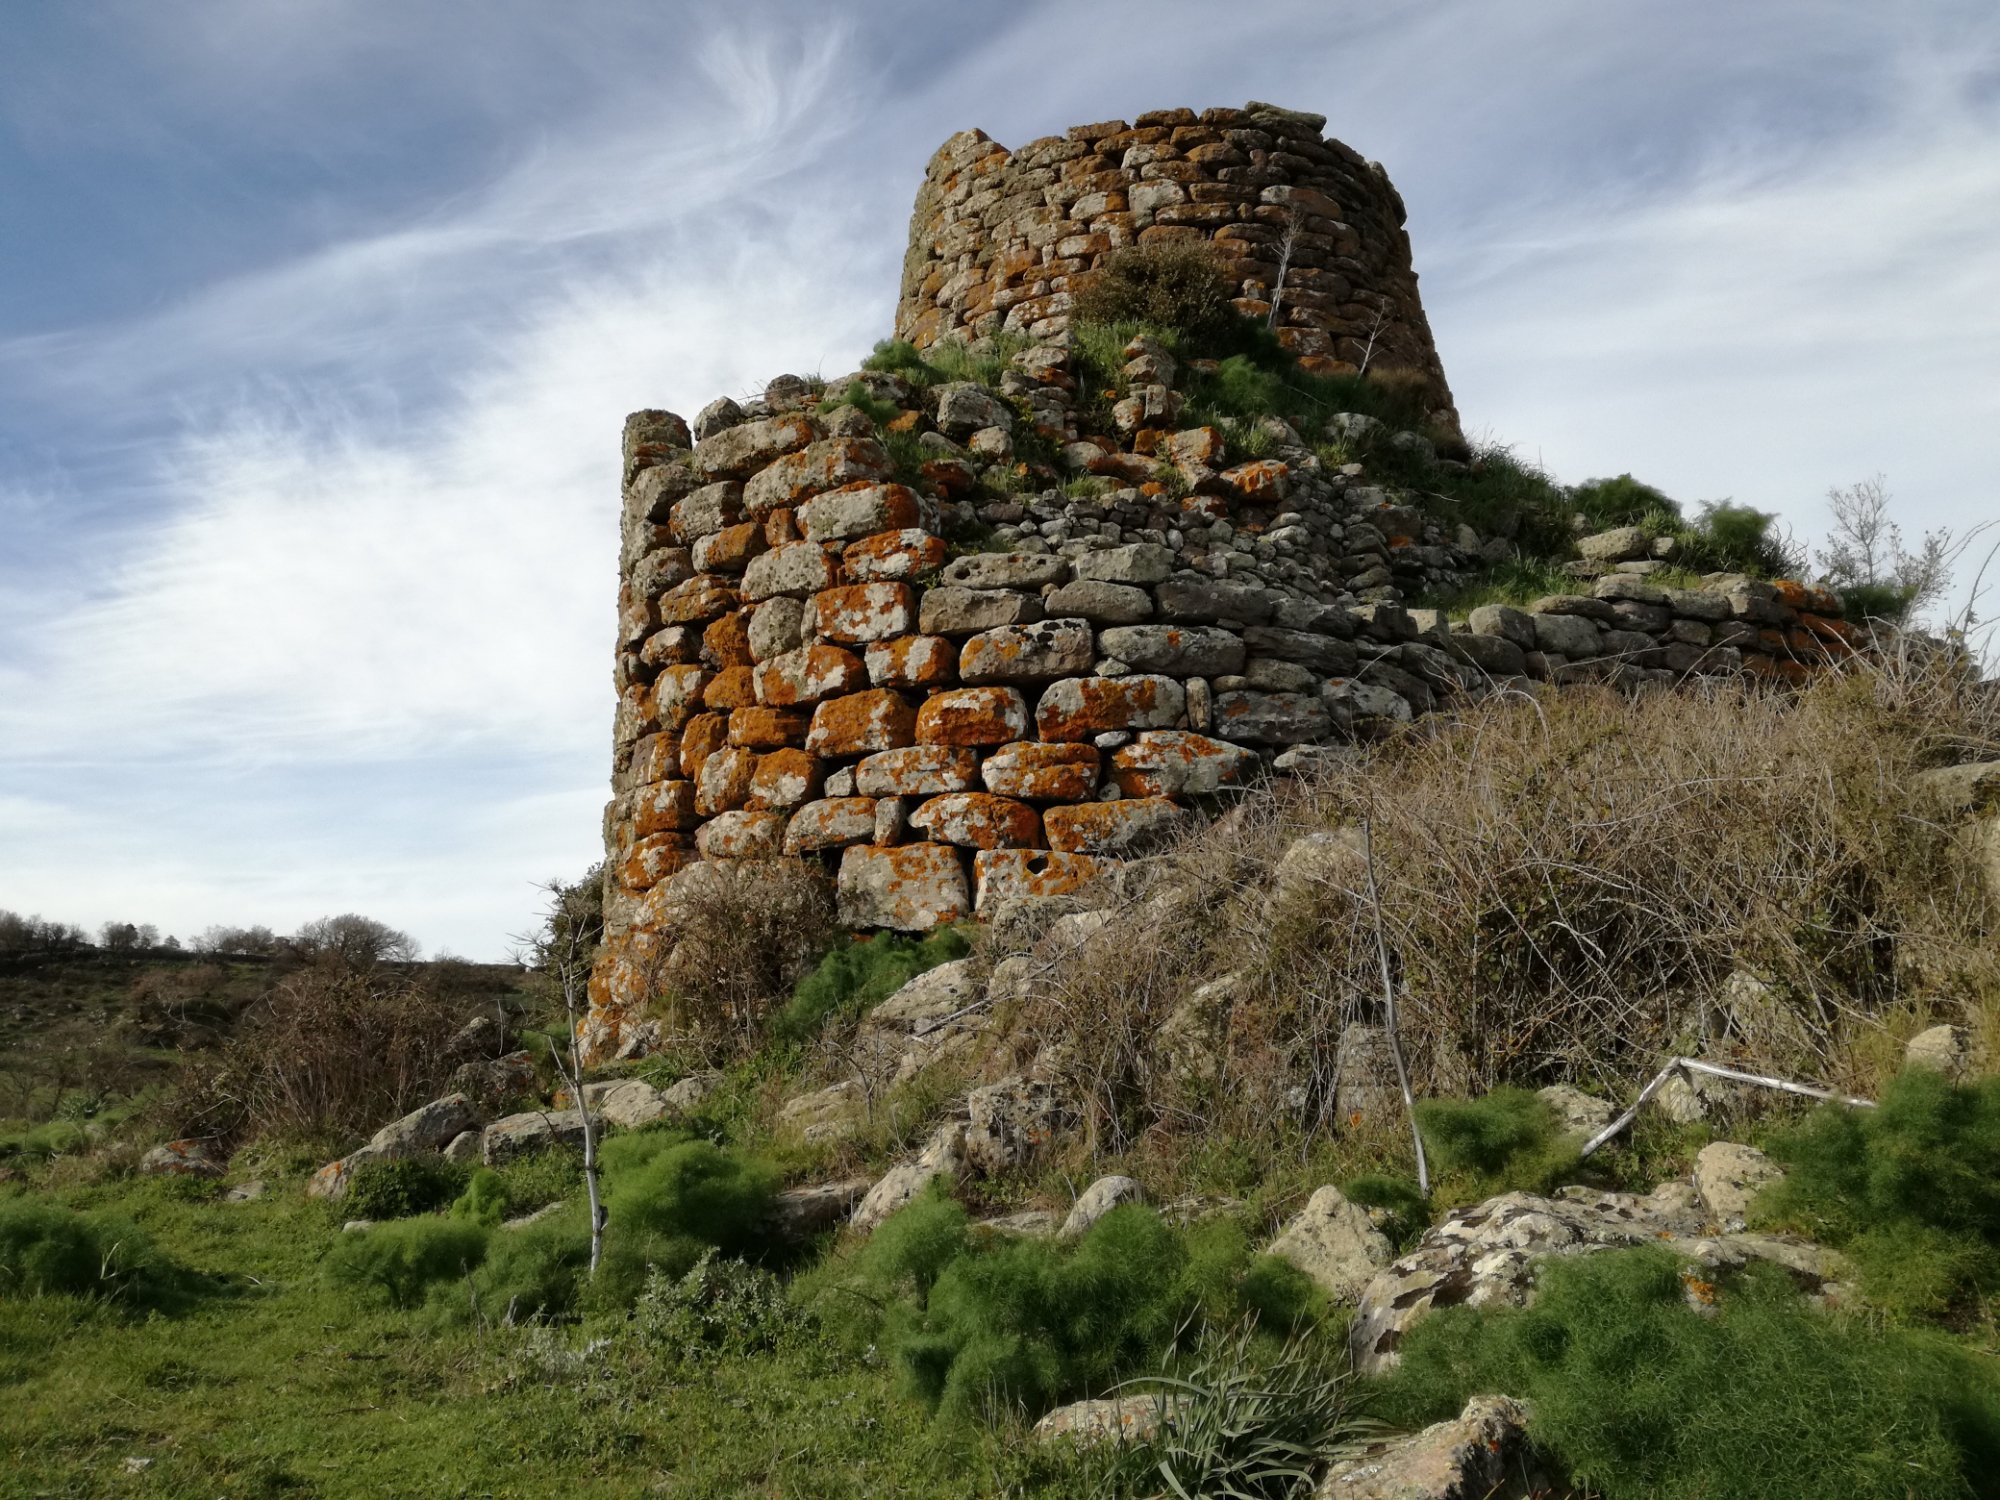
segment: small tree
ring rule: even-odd
[[[601,903],[595,881],[589,876],[572,886],[552,878],[541,887],[546,897],[543,931],[516,939],[518,958],[540,969],[559,994],[565,1011],[565,1045],[549,1042],[552,1059],[580,1114],[583,1138],[583,1171],[590,1211],[591,1243],[588,1275],[594,1278],[601,1261],[606,1215],[601,1194],[597,1156],[598,1132],[585,1096],[580,1030],[587,1003],[587,987],[597,939],[602,933]]]
[[[304,925],[290,941],[302,955],[312,958],[332,958],[357,972],[385,963],[416,962],[422,949],[410,935],[357,912],[319,918]]]
[[[1943,598],[1950,585],[1954,540],[1948,528],[1927,532],[1914,553],[1904,548],[1899,528],[1890,516],[1890,494],[1880,473],[1847,486],[1831,488],[1827,494],[1834,521],[1827,542],[1814,557],[1826,582],[1844,593],[1863,613],[1901,623]]]

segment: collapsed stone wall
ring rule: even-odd
[[[1721,577],[1700,590],[1659,587],[1655,542],[1633,527],[1585,540],[1579,593],[1475,610],[1461,623],[1401,602],[1490,556],[1494,543],[1395,501],[1355,463],[1333,468],[1307,438],[1273,419],[1264,430],[1272,456],[1233,463],[1217,428],[1177,428],[1172,356],[1146,339],[1131,344],[1111,431],[1081,434],[1073,353],[1061,337],[1014,354],[996,391],[967,381],[924,390],[894,375],[865,371],[821,390],[788,376],[746,406],[719,400],[689,425],[669,412],[639,412],[627,421],[613,782],[605,823],[608,947],[593,979],[593,1043],[600,1053],[633,1043],[679,888],[708,861],[809,858],[831,866],[846,926],[920,931],[1016,896],[1065,892],[1179,827],[1200,808],[1330,753],[1325,747],[1506,686],[1593,681],[1638,688],[1739,671],[1794,678],[1857,644],[1835,597],[1795,586]],[[1007,492],[1043,479],[1012,455],[1030,429],[1081,483]],[[922,464],[898,473],[887,435],[916,433]],[[1349,413],[1328,423],[1354,440],[1402,441]],[[854,385],[884,418],[828,397]],[[947,532],[1007,550],[965,550]]]
[[[951,137],[932,158],[916,200],[895,325],[897,336],[923,348],[947,337],[976,338],[1007,329],[1041,339],[1065,330],[1075,283],[1122,247],[1176,239],[1209,241],[1240,290],[1237,308],[1255,319],[1273,318],[1279,339],[1308,368],[1324,374],[1393,367],[1421,373],[1432,392],[1437,420],[1456,428],[1457,415],[1418,292],[1403,202],[1381,166],[1322,134],[1325,117],[1253,103],[1241,109],[1169,109],[1071,129],[1010,151],[975,129]]]

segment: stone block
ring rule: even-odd
[[[629,891],[643,892],[700,859],[691,836],[684,833],[668,832],[648,836],[637,841],[619,864],[619,880]]]
[[[951,689],[932,694],[918,710],[915,734],[919,744],[959,746],[996,746],[1024,737],[1029,723],[1027,705],[1019,691],[1010,687],[987,686]]]
[[[662,625],[703,625],[739,607],[743,600],[736,589],[718,578],[699,575],[677,585],[660,596],[656,609],[658,622]]]
[[[703,694],[714,675],[705,668],[691,665],[677,665],[664,668],[651,688],[654,716],[661,732],[670,735],[680,732],[701,707]]]
[[[1294,694],[1235,691],[1215,694],[1211,720],[1216,731],[1230,739],[1256,744],[1300,744],[1327,738],[1333,731],[1334,725],[1330,711],[1320,697]]]
[[[1087,741],[1104,732],[1174,727],[1186,713],[1186,694],[1180,682],[1166,676],[1137,674],[1118,678],[1078,677],[1055,682],[1042,692],[1036,711],[1037,733],[1043,741]]]
[[[749,621],[751,616],[749,609],[738,609],[710,623],[702,632],[701,660],[715,669],[750,665],[754,659],[749,646]]]
[[[755,752],[738,747],[726,747],[708,755],[696,780],[696,808],[703,817],[712,817],[723,812],[741,808],[748,800],[757,760]]]
[[[888,456],[878,441],[862,438],[832,438],[813,443],[802,451],[777,458],[745,483],[743,501],[746,516],[759,519],[780,508],[799,508],[808,537],[817,540],[805,514],[811,510],[809,498],[849,486],[885,479],[892,470]],[[886,521],[848,534],[854,536],[915,523],[913,513],[908,519]]]
[[[632,796],[631,820],[635,834],[641,838],[660,832],[692,830],[699,822],[702,815],[696,809],[695,785],[687,780],[670,780],[639,787]]]
[[[1055,619],[1027,625],[1002,626],[976,634],[964,643],[959,658],[959,677],[967,684],[1044,682],[1090,672],[1096,657],[1093,633],[1087,621]]]
[[[1029,898],[1044,898],[1070,894],[1115,867],[1115,862],[1087,854],[1022,848],[980,850],[974,857],[975,907],[983,915],[1005,901]]]
[[[757,604],[750,614],[747,637],[752,662],[762,662],[796,649],[804,643],[802,629],[805,607],[803,599],[792,597],[771,597]]]
[[[1107,628],[1099,633],[1098,646],[1103,655],[1122,662],[1140,672],[1161,673],[1178,677],[1210,677],[1234,675],[1242,670],[1246,654],[1243,640],[1231,631],[1211,626],[1157,624]]]
[[[772,859],[782,855],[786,820],[783,814],[769,811],[735,810],[718,814],[703,825],[696,835],[697,846],[704,859]]]
[[[735,574],[741,574],[753,558],[766,549],[762,526],[754,523],[745,523],[725,527],[694,542],[691,554],[692,564],[697,572]]]
[[[1240,746],[1195,733],[1173,730],[1144,731],[1132,742],[1111,753],[1111,778],[1127,798],[1151,798],[1210,795],[1243,788],[1256,776],[1261,764],[1255,753]]]
[[[899,692],[885,689],[869,689],[819,703],[814,713],[806,748],[815,754],[826,756],[864,755],[914,743],[915,710]]]
[[[908,635],[915,627],[917,609],[915,596],[910,586],[899,582],[867,582],[824,590],[813,597],[816,633],[824,640],[847,645],[877,642]]]
[[[858,484],[832,490],[805,503],[798,511],[798,521],[807,539],[815,543],[838,541],[846,542],[884,532],[897,532],[917,527],[920,520],[920,502],[915,492],[901,484]]]
[[[933,841],[974,849],[1035,848],[1041,844],[1041,819],[1034,809],[1021,801],[982,792],[943,794],[926,800],[910,815],[910,826],[921,830]]]
[[[940,571],[938,580],[941,585],[976,590],[1007,589],[1037,592],[1050,585],[1060,585],[1072,577],[1071,561],[1053,554],[1007,552],[1003,553],[974,553],[951,559]]]
[[[1249,624],[1262,624],[1272,619],[1277,606],[1269,592],[1260,586],[1181,573],[1163,582],[1154,590],[1158,619],[1180,622],[1210,622],[1229,620]]]
[[[1192,814],[1165,798],[1124,798],[1114,801],[1050,806],[1043,815],[1044,831],[1051,851],[1102,855],[1127,855],[1145,852],[1166,842],[1186,827]]]
[[[1324,678],[1352,675],[1356,669],[1358,658],[1356,649],[1350,642],[1311,632],[1268,626],[1250,626],[1243,633],[1243,643],[1250,652],[1302,665]]]
[[[670,524],[674,533],[682,542],[690,544],[740,522],[742,518],[742,485],[730,481],[706,485],[673,504]]]
[[[1071,560],[1076,579],[1127,585],[1147,586],[1162,582],[1171,576],[1176,560],[1172,550],[1156,543],[1141,542],[1090,551]]]
[[[922,933],[946,922],[961,920],[972,911],[964,861],[956,849],[948,845],[924,843],[888,848],[857,846],[843,850],[836,884],[838,921],[850,928],[885,928]]]
[[[704,712],[691,718],[681,736],[678,748],[678,763],[682,776],[690,781],[697,780],[707,757],[727,744],[728,715],[720,712]]]
[[[935,571],[946,562],[947,544],[940,538],[915,526],[901,529],[883,531],[852,542],[842,551],[842,563],[847,576],[855,582],[910,581]]]
[[[747,478],[784,456],[808,447],[818,434],[811,421],[803,415],[795,413],[729,427],[700,440],[694,451],[696,464],[711,480]]]
[[[745,569],[742,581],[742,598],[752,601],[766,600],[777,596],[789,596],[802,599],[831,587],[837,582],[837,570],[822,548],[814,542],[801,541],[780,545],[753,558]]]
[[[754,670],[756,698],[762,705],[779,708],[813,705],[859,690],[868,677],[863,661],[852,653],[837,646],[815,645],[788,652],[758,664]]]
[[[870,843],[874,833],[875,799],[871,797],[841,797],[807,802],[792,815],[787,825],[784,852],[789,855]]]
[[[926,796],[971,790],[979,785],[979,760],[974,750],[934,744],[923,744],[888,750],[866,757],[853,770],[855,792],[866,797]]]
[[[919,629],[926,634],[962,635],[1041,620],[1043,611],[1039,598],[1005,589],[975,589],[944,585],[929,587],[921,600]]]
[[[1052,616],[1081,618],[1099,625],[1131,625],[1149,620],[1153,612],[1153,599],[1145,589],[1123,584],[1090,580],[1077,580],[1061,586],[1045,597],[1044,607]]]
[[[702,705],[709,710],[724,711],[754,705],[757,701],[752,668],[748,666],[731,666],[714,673],[702,693]]]
[[[935,635],[906,635],[898,639],[872,643],[866,648],[865,661],[869,682],[876,687],[908,688],[929,688],[949,685],[957,681],[958,648],[949,638]]]
[[[1559,654],[1573,661],[1592,659],[1601,654],[1601,635],[1599,627],[1593,620],[1572,614],[1538,613],[1533,616],[1537,649],[1545,653]]]
[[[1073,743],[1044,743],[1024,740],[1002,745],[980,764],[980,774],[988,791],[995,794],[1038,801],[1082,802],[1094,797],[1100,768],[1100,754],[1093,745]]]
[[[748,805],[752,810],[788,812],[818,797],[825,769],[818,758],[800,749],[785,746],[760,756],[751,780]]]

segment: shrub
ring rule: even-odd
[[[345,1205],[350,1217],[386,1221],[429,1213],[449,1206],[467,1186],[469,1167],[433,1154],[364,1165],[354,1170]]]
[[[768,1011],[836,940],[831,882],[822,868],[799,859],[708,864],[700,881],[678,883],[672,916],[675,942],[659,975],[674,1021],[692,1033],[748,1043]]]
[[[1501,1390],[1530,1402],[1529,1436],[1579,1484],[1614,1500],[1766,1500],[1770,1496],[1955,1497],[1976,1492],[2000,1466],[2000,1392],[1990,1371],[1942,1341],[1913,1334],[1881,1334],[1806,1307],[1777,1271],[1724,1289],[1710,1313],[1691,1311],[1680,1262],[1669,1252],[1641,1249],[1549,1262],[1533,1308],[1435,1311],[1404,1336],[1401,1368],[1382,1391],[1380,1409],[1410,1426],[1455,1415],[1470,1395]]]
[[[168,1306],[181,1289],[182,1273],[135,1224],[116,1218],[85,1214],[51,1204],[19,1201],[0,1204],[0,1297],[25,1299],[61,1295],[95,1298],[133,1308]]]
[[[1675,534],[1680,544],[1679,563],[1695,571],[1740,572],[1763,578],[1797,576],[1804,571],[1804,558],[1789,538],[1774,531],[1776,515],[1726,501],[1703,503],[1693,523]]]
[[[58,1156],[71,1154],[88,1148],[90,1136],[86,1126],[77,1121],[58,1119],[5,1136],[0,1136],[0,1161],[15,1158],[36,1162],[46,1162]]]
[[[1759,1215],[1846,1249],[1860,1268],[1863,1290],[1871,1299],[1904,1316],[1938,1316],[1970,1309],[1972,1298],[2000,1289],[2000,1078],[1959,1087],[1928,1070],[1912,1069],[1895,1080],[1872,1111],[1825,1105],[1772,1143],[1772,1154],[1789,1168],[1787,1178],[1760,1198]]]
[[[451,1217],[467,1220],[491,1228],[497,1226],[506,1215],[509,1204],[507,1184],[497,1171],[483,1167],[473,1173],[462,1195],[450,1206]]]
[[[782,1285],[772,1273],[718,1258],[709,1249],[678,1278],[656,1270],[650,1274],[634,1308],[634,1330],[643,1342],[685,1363],[711,1353],[738,1355],[764,1353],[775,1347],[793,1327],[793,1316]]]
[[[1316,1305],[1305,1277],[1252,1256],[1241,1230],[1222,1224],[1184,1233],[1168,1226],[1150,1210],[1132,1204],[1110,1212],[1072,1246],[1040,1238],[973,1235],[957,1206],[937,1197],[921,1200],[890,1219],[852,1260],[803,1279],[798,1291],[830,1330],[851,1344],[878,1342],[894,1356],[906,1390],[949,1420],[1022,1408],[1032,1414],[1162,1360],[1180,1341],[1212,1323],[1230,1324],[1263,1311],[1280,1330],[1304,1322]]]
[[[469,1291],[440,1286],[431,1293],[433,1309],[453,1322],[476,1303],[481,1318],[508,1324],[567,1315],[574,1309],[589,1262],[590,1246],[588,1225],[579,1215],[557,1215],[519,1229],[498,1231],[488,1236],[486,1257],[471,1274]]]
[[[328,1254],[326,1264],[329,1277],[338,1285],[380,1292],[392,1307],[407,1309],[421,1303],[433,1282],[469,1275],[485,1258],[490,1237],[482,1225],[455,1218],[422,1218],[377,1225],[366,1230],[341,1234]]]
[[[870,418],[879,427],[884,427],[898,415],[899,409],[894,402],[873,396],[866,387],[858,381],[850,381],[836,394],[821,403],[820,412],[823,417],[842,407],[852,407]]]
[[[816,1035],[831,1017],[859,1014],[886,999],[915,976],[942,963],[967,955],[971,941],[955,928],[942,928],[919,940],[885,935],[832,950],[796,985],[788,1002],[772,1019],[771,1034],[781,1042],[802,1042]]]
[[[1575,1153],[1562,1141],[1554,1112],[1535,1092],[1503,1085],[1474,1100],[1431,1099],[1417,1103],[1417,1116],[1425,1141],[1441,1173],[1460,1173],[1474,1178],[1481,1196],[1497,1191],[1542,1191],[1566,1174],[1576,1163]]]
[[[670,1134],[640,1135],[611,1138],[606,1144],[606,1207],[610,1222],[622,1230],[683,1236],[731,1255],[749,1254],[766,1244],[770,1209],[780,1175],[771,1164],[737,1150],[718,1147],[707,1141],[679,1139]]]
[[[562,1148],[529,1153],[506,1162],[495,1169],[504,1187],[508,1213],[527,1213],[567,1197],[582,1185],[581,1151]]]
[[[1127,247],[1106,256],[1097,269],[1081,279],[1075,290],[1073,316],[1081,322],[1110,325],[1137,322],[1177,331],[1197,350],[1221,352],[1220,347],[1241,339],[1235,328],[1243,320],[1232,304],[1239,291],[1226,274],[1215,251],[1205,241],[1174,240]]]
[[[1656,488],[1637,480],[1628,472],[1612,478],[1589,480],[1571,490],[1570,499],[1574,511],[1584,517],[1593,531],[1639,523],[1650,518],[1670,517],[1678,521],[1680,510],[1678,503]]]

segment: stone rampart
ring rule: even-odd
[[[995,390],[968,382],[921,388],[893,374],[864,372],[825,391],[785,377],[747,406],[719,400],[689,425],[668,412],[640,412],[627,421],[613,784],[605,825],[609,951],[592,980],[600,1050],[612,1048],[646,1001],[646,956],[662,940],[675,882],[700,861],[815,858],[835,872],[841,919],[852,927],[924,930],[1011,896],[1062,892],[1171,834],[1204,807],[1331,752],[1318,747],[1374,733],[1475,695],[1538,681],[1653,686],[1716,673],[1798,677],[1857,643],[1835,597],[1796,586],[1717,577],[1701,588],[1661,588],[1653,540],[1635,528],[1587,539],[1577,594],[1476,609],[1462,622],[1399,601],[1450,582],[1494,544],[1406,505],[1281,422],[1263,429],[1267,457],[1234,461],[1218,428],[1175,426],[1174,360],[1155,343],[1130,345],[1112,431],[1078,436],[1077,373],[1061,340],[1015,353]],[[1076,478],[1066,486],[1013,457],[1031,433]],[[1360,442],[1367,419],[1337,414],[1328,426]]]
[[[1323,135],[1324,117],[1253,103],[1241,109],[1170,109],[1072,129],[1010,151],[975,129],[954,136],[933,156],[916,200],[896,320],[896,335],[924,349],[942,338],[977,338],[1005,329],[1044,339],[1065,329],[1075,283],[1122,247],[1177,238],[1208,240],[1240,288],[1239,310],[1273,322],[1281,341],[1310,369],[1322,373],[1394,368],[1420,372],[1432,393],[1435,419],[1455,429],[1458,419],[1418,292],[1402,200],[1381,167]]]

